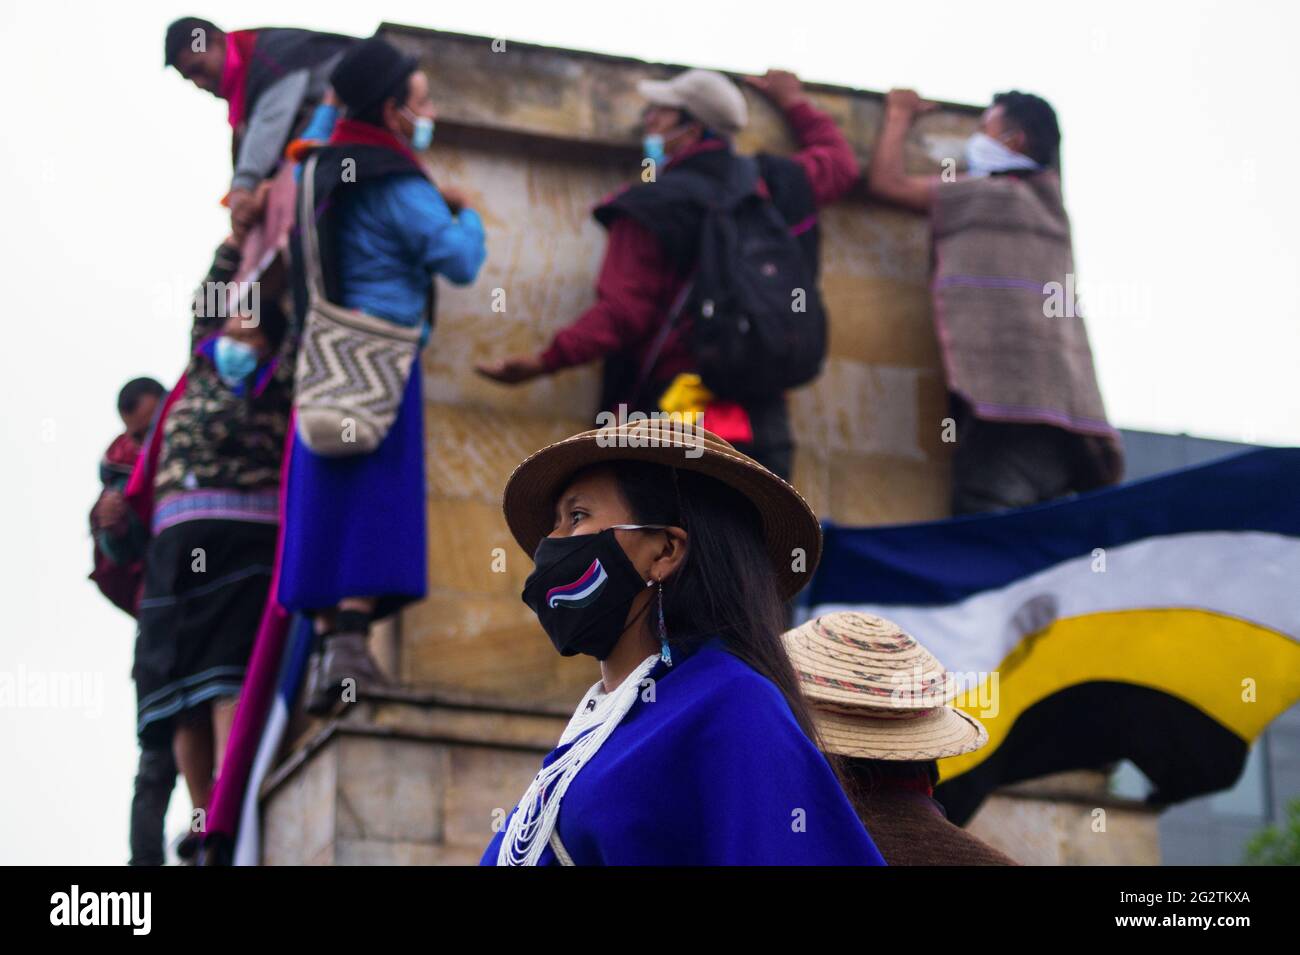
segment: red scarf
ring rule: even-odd
[[[218,96],[228,101],[228,121],[232,129],[237,129],[245,119],[245,98],[247,78],[258,34],[255,30],[229,32],[225,34],[225,58],[222,75],[218,89]]]
[[[410,147],[387,129],[354,119],[345,119],[338,120],[329,141],[329,145],[364,145],[385,148],[395,151],[408,158],[416,169],[422,172],[424,167]]]

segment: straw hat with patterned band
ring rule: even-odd
[[[891,621],[865,613],[847,611],[824,614],[784,634],[784,641],[826,750],[843,756],[896,761],[924,761],[953,756],[979,749],[988,742],[988,733],[978,720],[949,704],[957,691],[942,664],[913,638]]]
[[[543,448],[526,458],[509,477],[503,495],[503,508],[510,531],[523,550],[533,556],[540,541],[554,530],[554,501],[575,473],[588,466],[617,461],[645,461],[705,474],[724,483],[749,500],[761,517],[763,535],[782,597],[789,599],[806,584],[821,557],[822,537],[818,518],[799,493],[789,484],[715,434],[700,427],[662,419],[642,419],[582,433]]]

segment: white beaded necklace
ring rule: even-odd
[[[594,684],[581,701],[561,737],[558,746],[572,743],[565,753],[539,771],[521,799],[504,835],[498,855],[497,865],[536,865],[555,829],[563,796],[574,778],[621,722],[636,700],[644,679],[661,658],[657,653],[648,657],[612,692],[605,694],[601,680]]]

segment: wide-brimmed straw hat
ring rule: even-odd
[[[503,496],[503,510],[511,533],[524,551],[532,557],[540,541],[554,530],[554,501],[575,473],[589,466],[618,461],[645,461],[708,475],[731,487],[754,505],[762,520],[762,533],[782,598],[790,598],[807,583],[820,558],[823,538],[817,517],[799,493],[785,481],[713,433],[696,426],[664,419],[642,419],[581,433],[536,451],[517,466],[507,481]]]
[[[938,659],[893,622],[863,612],[841,611],[815,618],[784,634],[785,646],[813,711],[813,718],[826,750],[843,756],[887,760],[925,761],[953,756],[979,749],[988,742],[988,733],[978,720],[950,704],[958,689]]]

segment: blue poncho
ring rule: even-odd
[[[778,687],[729,652],[716,637],[685,658],[674,649],[675,665],[655,664],[653,694],[642,693],[604,744],[574,778],[561,803],[557,831],[563,847],[577,865],[884,865],[882,858],[847,799],[827,761],[800,728]],[[505,827],[486,849],[481,864],[495,865]],[[550,846],[541,855],[540,864],[558,864]],[[542,763],[547,766],[568,749],[567,745],[551,752]]]

